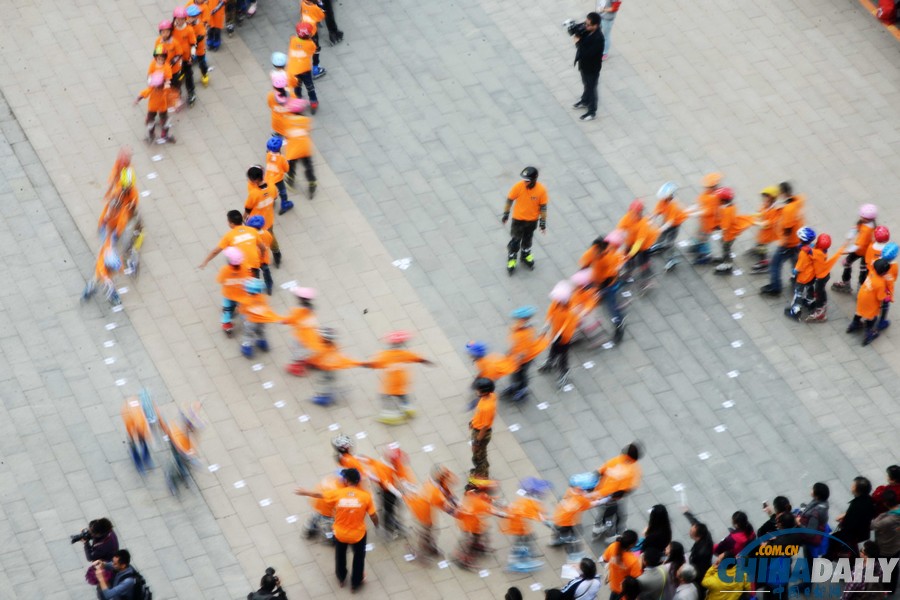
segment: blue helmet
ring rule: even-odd
[[[513,311],[510,315],[512,318],[519,319],[528,319],[534,316],[536,312],[536,308],[530,305],[526,305],[518,308]]]
[[[186,10],[186,14],[190,17],[195,17],[201,15],[201,9],[192,3],[191,5],[187,6]]]
[[[570,487],[574,487],[579,488],[585,491],[593,491],[599,481],[599,475],[597,471],[591,471],[589,472],[576,474],[571,476],[569,482]]]
[[[487,352],[488,348],[484,342],[480,341],[471,341],[466,344],[466,349],[470,356],[474,358],[481,358],[485,356]]]
[[[271,56],[271,62],[274,67],[278,67],[282,68],[286,66],[287,61],[287,57],[284,53],[280,52],[273,52]]]
[[[267,142],[267,150],[270,152],[280,152],[283,144],[283,139],[279,136],[273,135]]]
[[[259,215],[253,215],[247,220],[246,225],[257,229],[262,229],[265,225],[265,220],[263,216]]]
[[[900,248],[897,243],[889,242],[882,248],[881,258],[891,261],[897,258]]]
[[[265,290],[265,286],[264,282],[259,279],[254,278],[250,278],[245,281],[244,288],[247,293],[254,294],[260,294]]]
[[[809,243],[813,241],[816,237],[816,232],[812,228],[808,227],[802,227],[798,232],[798,236],[801,242],[805,243]]]
[[[542,496],[552,488],[552,484],[548,481],[533,477],[527,477],[520,481],[520,488],[530,495],[537,496]]]
[[[104,259],[104,263],[107,269],[114,271],[119,271],[122,267],[122,263],[120,258],[114,249],[110,248],[105,254]]]

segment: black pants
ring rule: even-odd
[[[192,62],[183,62],[181,71],[184,75],[184,79],[187,91],[189,96],[194,95],[195,91],[195,87],[193,75],[193,67]]]
[[[533,236],[538,224],[538,221],[528,221],[512,219],[511,230],[511,238],[508,244],[508,255],[509,259],[514,259],[521,248],[523,258],[530,253],[533,240]]]
[[[366,550],[366,534],[362,539],[355,543],[349,544],[335,539],[335,566],[337,579],[343,584],[347,576],[347,553],[348,547],[352,547],[353,551],[353,557],[351,571],[351,588],[355,589],[362,585],[364,570]]]
[[[866,280],[868,272],[866,263],[864,259],[860,254],[853,253],[848,254],[844,262],[844,267],[842,275],[842,282],[849,283],[852,273],[852,264],[858,260],[860,261],[858,280],[858,284],[861,286]]]
[[[815,301],[813,305],[813,309],[818,309],[827,305],[827,283],[830,279],[830,275],[827,275],[823,278],[818,278],[815,280],[814,289]]]
[[[397,498],[391,491],[384,489],[381,490],[382,510],[382,518],[387,532],[399,531],[399,523],[396,516],[396,506]]]
[[[318,29],[316,33],[312,38],[316,46],[316,50],[315,51],[312,59],[312,63],[314,68],[318,66],[319,64],[320,45],[319,42]]]
[[[532,362],[526,362],[519,367],[511,376],[511,385],[513,394],[528,388],[528,371]]]
[[[332,0],[322,0],[322,7],[325,12],[325,21],[328,32],[334,34],[339,31],[335,17]]]
[[[564,373],[568,372],[569,368],[568,354],[569,350],[569,344],[561,342],[561,336],[553,342],[550,349],[548,360],[552,364],[555,362],[558,367],[560,372]]]
[[[304,167],[306,180],[309,182],[315,182],[316,180],[312,161],[311,157],[302,157],[302,158],[291,160],[289,162],[289,169],[287,175],[289,179],[289,183],[295,178],[296,164],[298,161],[302,162]]]
[[[296,76],[298,83],[294,89],[295,95],[299,98],[303,98],[303,87],[305,86],[308,91],[310,102],[316,105],[317,101],[317,96],[311,70],[306,72],[296,74]]]
[[[596,115],[598,102],[598,88],[600,71],[594,72],[590,72],[580,71],[584,89],[580,102],[585,105],[588,113]]]

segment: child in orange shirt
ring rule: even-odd
[[[638,578],[642,572],[641,559],[632,551],[638,540],[637,533],[631,530],[625,530],[619,539],[608,546],[601,557],[601,562],[607,565],[607,573],[608,583],[613,597],[621,597],[624,580],[628,577]]]
[[[336,343],[336,331],[331,328],[319,328],[318,333],[321,342],[319,350],[311,355],[306,361],[307,368],[313,369],[319,376],[315,384],[315,394],[311,400],[316,404],[322,406],[328,406],[334,403],[336,392],[336,382],[337,376],[336,371],[360,366],[364,364],[341,353]]]
[[[650,250],[658,239],[659,231],[644,215],[644,204],[640,199],[636,199],[630,205],[628,211],[618,223],[617,229],[625,232],[626,237],[624,247],[628,250],[627,255],[629,262],[626,268],[630,273],[633,264],[639,268],[639,274],[644,286],[648,284],[652,274],[650,262]]]
[[[811,243],[816,239],[816,233],[810,227],[804,227],[799,230],[797,235],[801,243],[798,253],[798,257],[792,272],[794,287],[792,299],[789,305],[785,310],[785,315],[798,321],[802,318],[802,308],[812,308],[813,302],[813,290],[815,278],[815,267],[813,263],[813,256],[814,250]]]
[[[167,62],[171,70],[171,85],[168,89],[168,105],[170,111],[179,111],[182,105],[180,87],[184,76],[182,68],[182,59],[184,51],[179,40],[173,35],[174,27],[172,21],[164,20],[158,24],[159,36],[155,42],[154,47],[161,46],[165,49]]]
[[[269,256],[273,238],[272,234],[268,230],[264,229],[265,221],[262,215],[257,214],[250,217],[246,222],[247,226],[256,229],[259,233],[259,240],[263,247],[263,252],[260,256],[260,269],[267,293],[271,297],[274,283],[269,266]]]
[[[734,193],[732,189],[727,187],[717,188],[716,194],[721,203],[719,209],[719,225],[721,230],[722,252],[720,263],[715,270],[715,274],[724,275],[730,274],[733,268],[732,257],[732,249],[734,241],[740,233],[755,224],[752,215],[738,215],[736,206],[734,204]]]
[[[325,12],[318,3],[311,0],[300,0],[300,11],[301,21],[311,26],[312,31],[311,38],[315,45],[315,52],[312,58],[312,74],[313,78],[318,78],[324,76],[327,72],[325,68],[319,65],[319,56],[320,48],[318,32],[318,24],[325,19]]]
[[[330,493],[344,486],[343,480],[339,475],[331,474],[321,480],[315,488],[316,491],[322,494],[323,498],[310,497],[310,503],[314,511],[303,527],[304,536],[309,540],[320,534],[329,542],[333,542],[333,526],[334,504],[329,499]]]
[[[410,334],[405,331],[395,331],[388,334],[385,338],[388,344],[388,348],[380,352],[362,366],[368,368],[384,370],[381,393],[382,401],[382,408],[377,420],[382,423],[389,424],[401,424],[415,415],[415,410],[409,399],[409,377],[407,369],[402,364],[407,363],[420,363],[432,366],[432,362],[417,354],[405,349],[406,342],[411,338]]]
[[[243,318],[243,333],[241,345],[241,353],[248,359],[254,356],[254,346],[264,352],[269,352],[269,345],[265,335],[264,323],[275,323],[284,319],[271,310],[265,297],[262,293],[265,288],[263,282],[258,279],[252,278],[245,281],[244,288],[248,295],[246,302],[239,304],[239,310]]]
[[[286,186],[284,182],[284,178],[289,169],[289,165],[287,160],[281,152],[284,140],[280,135],[274,135],[267,141],[267,150],[265,179],[267,184],[276,188],[280,196],[280,206],[279,215],[283,215],[294,207],[294,203],[288,200]]]
[[[536,558],[537,554],[534,547],[534,535],[530,521],[539,521],[546,524],[545,512],[541,499],[551,487],[549,482],[532,477],[528,477],[520,482],[520,491],[521,497],[506,506],[504,511],[509,516],[499,524],[502,532],[513,537],[510,553],[508,559],[507,570],[517,572],[531,572],[541,568],[543,562]]]
[[[474,391],[475,383],[481,378],[486,378],[495,383],[501,378],[512,373],[516,370],[516,364],[506,356],[495,353],[487,355],[488,349],[487,344],[481,341],[471,341],[466,344],[466,350],[476,369],[476,374],[471,386]],[[472,410],[478,402],[478,398],[476,394],[469,403],[468,410]]]
[[[539,368],[539,372],[550,372],[554,367],[558,367],[559,375],[557,384],[559,388],[565,386],[568,380],[569,367],[568,356],[570,344],[578,325],[578,319],[570,303],[573,289],[568,280],[564,280],[557,283],[549,295],[551,302],[546,315],[545,331],[549,331],[549,337],[551,341],[550,351],[546,360]]]
[[[212,51],[217,51],[221,44],[221,30],[225,27],[226,5],[226,0],[209,0],[210,5],[209,12],[208,23],[209,31],[208,48]]]
[[[870,273],[859,289],[857,300],[856,313],[847,329],[847,333],[852,333],[865,326],[864,347],[878,337],[880,331],[874,327],[884,301],[891,301],[892,297],[888,300],[888,293],[887,284],[884,277],[890,269],[890,262],[884,258],[880,258],[873,263],[875,273]]]
[[[664,257],[666,261],[665,270],[669,271],[679,262],[675,254],[675,243],[681,226],[690,215],[675,199],[675,194],[678,190],[678,186],[673,182],[666,182],[660,188],[657,193],[658,202],[654,209],[651,219],[658,219],[661,223],[659,237],[655,245],[651,248],[651,252],[665,252]]]
[[[127,145],[121,147],[117,155],[116,160],[108,178],[108,188],[104,195],[104,200],[108,200],[118,193],[121,182],[122,171],[131,167],[131,163],[133,155],[133,150]]]
[[[316,91],[312,73],[312,60],[317,51],[316,43],[312,39],[314,29],[310,24],[302,21],[296,24],[296,37],[291,39],[288,55],[288,62],[286,71],[297,80],[294,90],[296,98],[302,98],[303,85],[305,86],[309,96],[312,115],[316,114],[318,103]]]
[[[198,0],[198,4],[189,4],[185,7],[188,25],[192,28],[196,38],[195,55],[195,59],[199,67],[201,74],[201,82],[204,87],[208,86],[209,80],[209,68],[206,60],[207,38],[207,26],[203,18],[203,9],[197,5],[201,2],[205,3],[207,0]]]
[[[571,276],[569,280],[573,287],[573,291],[569,302],[576,319],[576,335],[580,333],[587,339],[601,324],[600,319],[594,317],[589,321],[588,316],[592,314],[599,301],[596,288],[591,285],[592,279],[591,269],[582,269]]]
[[[262,216],[265,222],[264,227],[272,236],[270,247],[273,255],[274,263],[276,268],[280,267],[282,257],[277,239],[274,233],[274,206],[277,189],[267,184],[264,178],[265,172],[261,165],[252,165],[248,170],[246,175],[248,180],[248,195],[245,204],[245,218],[248,219],[256,214]]]
[[[475,388],[479,398],[472,418],[469,423],[473,467],[470,471],[470,478],[489,478],[489,464],[487,448],[492,438],[492,427],[496,412],[496,398],[494,382],[485,378],[481,378],[475,381]]]
[[[582,256],[579,262],[579,269],[591,269],[592,286],[596,288],[600,298],[610,316],[615,329],[612,343],[619,343],[624,335],[624,317],[618,304],[617,295],[617,285],[620,269],[625,259],[619,249],[625,241],[625,233],[620,230],[614,230],[604,237],[597,237]]]
[[[890,326],[890,322],[887,318],[890,305],[893,301],[894,289],[898,276],[898,264],[896,261],[900,248],[896,243],[890,242],[885,244],[881,252],[880,258],[889,261],[889,268],[884,277],[886,284],[887,295],[883,303],[880,318],[878,322],[878,329],[883,330]]]
[[[404,499],[417,525],[420,541],[419,546],[421,553],[427,556],[436,556],[440,554],[434,536],[435,510],[451,512],[458,503],[451,490],[456,478],[447,468],[437,464],[432,468],[429,480],[417,488],[411,486],[404,494]]]
[[[307,362],[302,348],[306,348],[313,353],[317,353],[323,351],[323,345],[318,333],[318,322],[315,316],[313,302],[317,294],[314,288],[295,286],[290,290],[298,299],[299,307],[293,308],[288,315],[282,322],[293,327],[294,340],[292,340],[291,349],[293,360],[286,368],[287,372],[295,376],[301,377],[306,374]]]
[[[696,203],[699,216],[697,232],[690,249],[696,255],[695,264],[707,264],[711,259],[711,251],[709,240],[712,233],[719,225],[718,212],[721,203],[716,193],[722,178],[722,173],[710,173],[703,177],[704,190],[698,197]]]
[[[865,260],[866,254],[873,241],[873,237],[878,210],[874,204],[865,204],[860,207],[859,216],[855,230],[855,240],[849,249],[849,253],[844,261],[844,268],[841,281],[832,284],[832,290],[845,293],[852,293],[852,287],[850,281],[852,274],[852,266],[854,262],[860,261],[858,280],[860,288],[866,278],[868,270]]]
[[[148,98],[148,110],[145,122],[147,129],[147,142],[152,144],[155,140],[159,143],[176,142],[175,138],[170,133],[170,126],[168,122],[168,88],[163,71],[156,70],[149,77],[149,86],[140,92],[133,104],[137,105],[143,98]],[[159,119],[160,129],[160,136],[157,140],[155,136],[157,118]]]
[[[366,474],[379,488],[381,499],[381,512],[380,519],[384,522],[385,531],[395,539],[405,530],[397,514],[397,501],[402,497],[406,490],[407,483],[414,483],[414,477],[408,465],[408,455],[394,444],[388,447],[384,453],[384,462],[368,457],[360,457],[366,468]]]
[[[536,312],[535,306],[522,306],[510,313],[514,322],[509,332],[510,348],[507,356],[517,364],[517,370],[513,373],[511,385],[504,390],[502,395],[510,397],[517,402],[525,398],[529,391],[528,386],[528,370],[532,362],[549,344],[549,340],[544,336],[536,335],[530,320]]]
[[[130,453],[137,469],[143,475],[147,469],[154,467],[147,441],[150,437],[150,428],[140,400],[135,396],[127,399],[122,408],[122,416],[128,438]]]
[[[465,569],[474,569],[480,556],[489,551],[488,540],[488,524],[487,517],[491,514],[502,517],[508,516],[494,507],[490,495],[496,488],[494,481],[480,479],[475,481],[471,477],[459,505],[454,512],[459,528],[463,533],[463,537],[456,552],[453,557],[454,562]]]
[[[82,294],[81,301],[85,302],[91,298],[100,284],[104,284],[106,300],[113,306],[118,306],[121,301],[112,278],[122,269],[122,263],[112,244],[112,236],[108,236],[103,243],[95,263],[95,270],[92,279],[87,282]]]
[[[762,203],[758,212],[761,218],[760,225],[757,235],[757,245],[750,251],[759,258],[752,268],[752,273],[763,273],[769,270],[768,245],[779,240],[778,225],[780,221],[782,207],[775,204],[780,193],[778,186],[768,186],[761,191]]]
[[[185,83],[188,95],[188,104],[192,106],[196,99],[192,65],[192,50],[197,46],[197,38],[194,29],[187,21],[187,10],[183,7],[176,7],[173,12],[173,22],[172,37],[177,40],[181,48],[181,75],[176,80],[176,85],[180,88],[182,81]]]
[[[312,160],[313,146],[310,134],[313,124],[312,119],[303,114],[309,104],[305,99],[293,98],[286,102],[287,111],[282,115],[284,133],[287,143],[284,153],[288,161],[289,168],[285,178],[288,187],[294,188],[296,166],[298,161],[303,164],[305,177],[308,183],[308,193],[310,200],[314,197],[317,187],[317,183]]]
[[[603,504],[606,500],[591,492],[598,482],[598,475],[594,472],[576,475],[571,477],[567,491],[554,510],[553,521],[553,537],[550,543],[551,548],[566,545],[569,554],[573,556],[577,554],[581,544],[575,527],[579,525],[581,520],[581,514],[593,507]]]
[[[827,320],[827,283],[830,278],[830,273],[833,267],[841,256],[846,246],[846,243],[837,250],[832,257],[828,257],[827,253],[832,243],[830,235],[824,233],[819,235],[812,253],[812,263],[814,271],[814,295],[813,312],[807,317],[806,322],[823,322]]]
[[[233,331],[233,315],[238,305],[249,301],[248,295],[244,288],[247,280],[253,277],[251,271],[244,265],[244,255],[241,250],[230,245],[223,252],[228,264],[222,267],[217,276],[217,282],[220,283],[223,297],[222,306],[221,326],[226,335],[230,336]]]

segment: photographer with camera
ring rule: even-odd
[[[265,575],[261,578],[259,591],[249,593],[246,600],[287,600],[287,596],[281,587],[280,580],[275,574],[274,568],[270,567],[265,570]]]
[[[584,32],[578,31],[582,28],[569,28],[575,38],[577,51],[574,62],[578,67],[581,74],[584,89],[581,99],[572,106],[576,109],[584,108],[588,111],[579,118],[583,121],[589,121],[595,119],[597,110],[599,77],[602,66],[605,41],[603,34],[600,30],[600,15],[594,11],[587,15],[584,25]]]
[[[111,561],[115,552],[119,551],[119,543],[111,522],[106,517],[90,521],[88,528],[84,529],[78,534],[71,536],[71,544],[82,542],[86,559],[91,563],[99,560],[105,562]],[[85,574],[86,581],[91,585],[98,585],[93,564]]]

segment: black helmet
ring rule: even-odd
[[[483,377],[476,379],[474,386],[476,390],[481,394],[487,394],[495,392],[495,386],[494,382],[490,379]]]
[[[879,275],[883,275],[889,271],[890,267],[890,261],[884,258],[880,258],[875,261],[873,265],[875,272]]]
[[[247,178],[254,181],[263,179],[264,173],[262,166],[258,165],[252,165],[247,171]]]
[[[524,168],[520,175],[523,179],[527,180],[532,183],[536,181],[538,177],[538,170],[534,167],[528,166]]]

